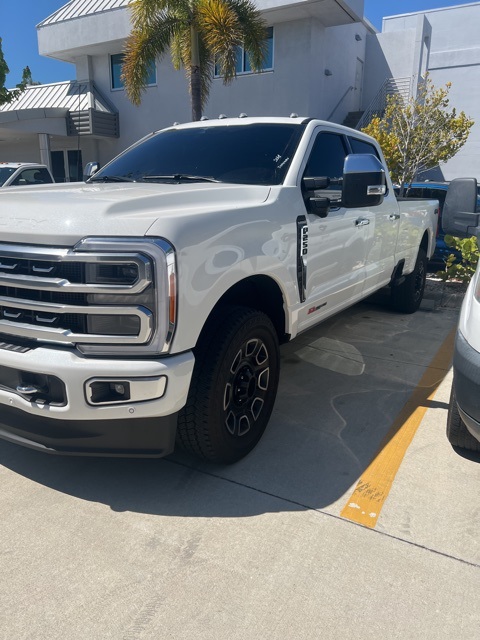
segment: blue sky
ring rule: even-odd
[[[44,83],[73,79],[75,74],[73,65],[63,63],[39,56],[38,51],[36,31],[36,25],[67,2],[64,0],[0,0],[0,34],[5,58],[10,69],[10,73],[7,79],[7,86],[11,87],[20,82],[23,68],[28,65],[31,69],[34,80]],[[449,0],[365,0],[365,16],[380,30],[383,16],[464,4],[468,3]]]

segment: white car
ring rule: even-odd
[[[52,174],[46,165],[34,163],[8,162],[0,162],[0,188],[10,186],[33,185],[53,183],[54,181]]]
[[[453,381],[447,423],[447,436],[451,444],[460,448],[480,452],[480,275],[480,267],[478,267],[469,285],[463,301],[455,344],[453,364]],[[450,183],[443,211],[443,226],[446,233],[463,238],[472,235],[479,237],[480,227],[480,212],[477,208],[477,181],[473,179],[457,179]]]

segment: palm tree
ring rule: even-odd
[[[236,76],[236,64],[238,47],[243,46],[249,57],[253,71],[260,71],[266,55],[266,25],[251,0],[134,0],[130,5],[132,24],[132,30],[126,44],[122,75],[127,95],[134,104],[140,105],[141,95],[146,86],[149,70],[156,59],[163,57],[169,48],[175,69],[185,68],[190,88],[192,112],[192,120],[199,120],[208,97],[215,64],[227,85]]]
[[[32,83],[31,73],[28,66],[23,69],[22,80],[19,84],[16,85],[16,89],[12,90],[8,90],[5,86],[6,79],[9,72],[9,68],[4,56],[2,46],[2,39],[0,36],[0,105],[9,104],[18,98],[21,93],[25,90],[28,85]]]

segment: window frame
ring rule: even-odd
[[[124,91],[125,87],[123,81],[120,86],[114,86],[114,75],[113,71],[114,67],[114,58],[121,59],[120,68],[123,64],[124,54],[120,52],[115,54],[109,54],[109,63],[110,85],[110,91]],[[157,86],[157,65],[155,60],[152,66],[151,71],[155,73],[155,81],[144,85],[147,87],[152,87]],[[119,78],[121,83],[120,76]]]
[[[241,55],[242,71],[236,71],[236,76],[243,76],[269,72],[273,72],[275,64],[274,56],[275,48],[275,31],[273,25],[266,28],[267,33],[271,33],[271,38],[268,34],[266,40],[271,40],[271,66],[262,68],[260,71],[256,72],[251,69],[245,71],[246,62],[248,58],[248,54],[245,50],[243,45],[237,45],[237,58],[240,53]],[[214,78],[221,78],[224,76],[217,71],[217,63],[214,66]]]

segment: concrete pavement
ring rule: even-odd
[[[408,449],[374,528],[365,528],[339,516],[384,438],[457,320],[459,296],[430,284],[427,300],[418,313],[404,317],[377,303],[362,303],[282,347],[281,387],[273,417],[263,440],[251,455],[232,467],[213,467],[178,452],[166,460],[114,460],[50,457],[0,441],[0,568],[0,638],[7,640],[41,639],[253,639],[471,639],[479,637],[480,544],[479,459],[460,456],[446,441],[445,426],[451,374],[447,367],[438,371],[439,387]]]

